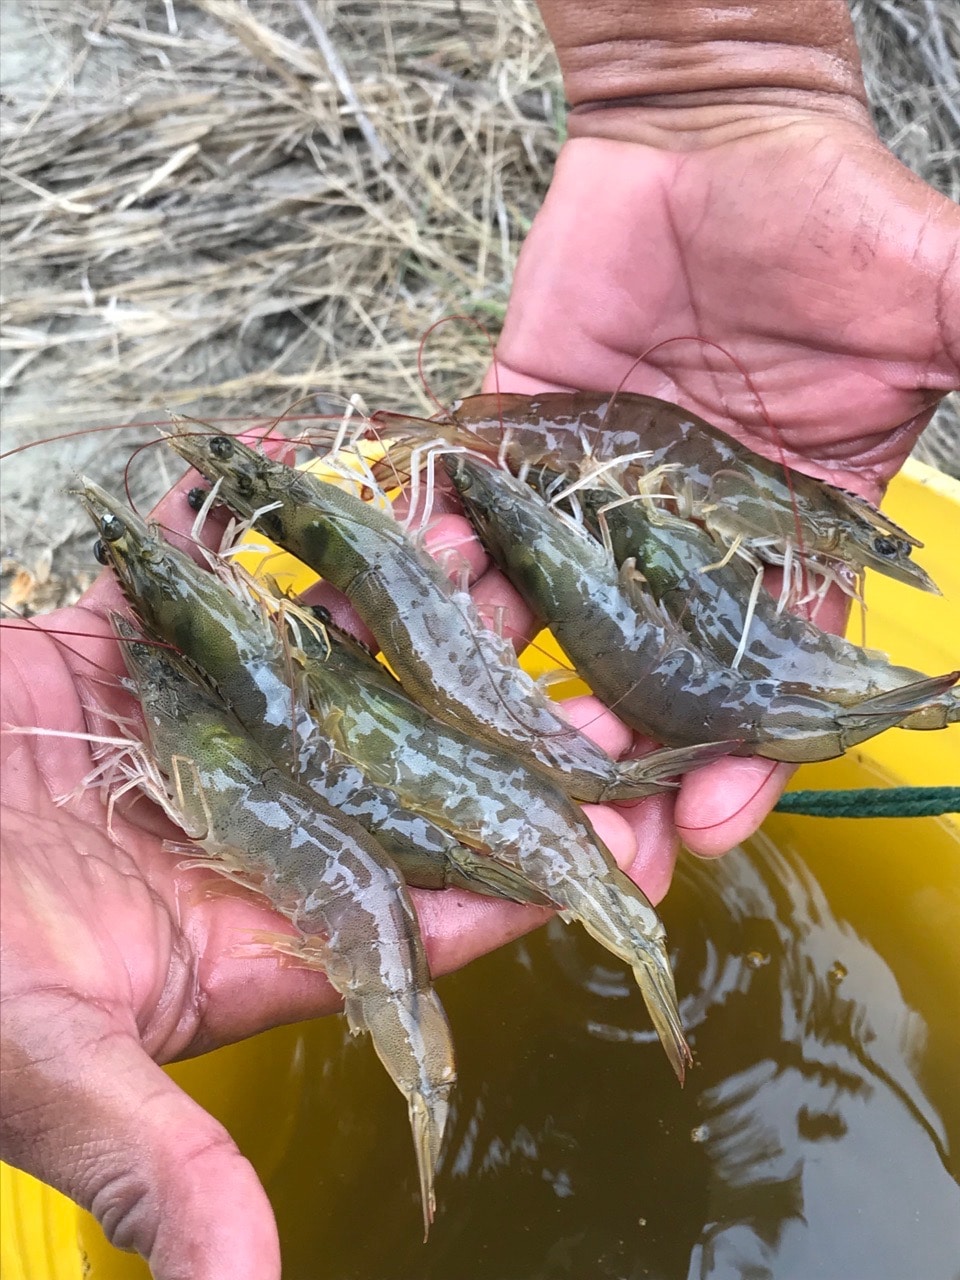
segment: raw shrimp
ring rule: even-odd
[[[627,723],[661,741],[681,744],[713,735],[741,740],[736,752],[795,762],[827,759],[899,722],[953,685],[960,672],[922,681],[845,707],[809,696],[802,685],[744,678],[708,656],[638,588],[630,561],[618,572],[605,548],[585,531],[557,513],[527,485],[507,473],[457,454],[445,458],[447,469],[469,515],[491,555],[547,625],[588,685]]]
[[[919,543],[865,499],[794,470],[787,477],[783,466],[757,454],[696,415],[666,401],[630,392],[545,392],[533,396],[487,393],[456,402],[448,416],[423,425],[430,433],[498,459],[516,473],[528,465],[544,465],[575,480],[596,463],[628,493],[649,487],[673,497],[681,514],[698,520],[726,544],[742,543],[767,563],[794,565],[801,554],[808,565],[843,582],[845,569],[859,576],[866,567],[924,590],[937,592],[934,582],[910,556]],[[381,411],[372,418],[377,431],[410,433],[410,418]]]
[[[483,625],[467,592],[457,590],[427,551],[411,541],[392,516],[338,486],[272,460],[232,437],[181,432],[168,442],[208,479],[221,481],[218,496],[267,535],[343,591],[374,636],[405,691],[439,718],[484,740],[504,745],[555,779],[573,798],[592,802],[637,798],[664,788],[666,779],[717,757],[716,745],[653,755],[642,760],[618,763],[566,720],[558,706],[518,664],[512,646]]]
[[[735,666],[744,677],[802,683],[816,695],[849,706],[879,693],[895,690],[924,679],[923,673],[891,663],[884,654],[866,649],[823,630],[804,618],[779,610],[767,591],[756,591],[757,579],[748,565],[734,557],[722,564],[722,550],[706,531],[688,522],[645,509],[641,499],[618,503],[608,490],[578,490],[577,498],[587,524],[597,536],[607,536],[617,565],[633,559],[651,593],[702,648],[727,666]],[[904,718],[900,727],[910,729],[935,729],[960,719],[960,699],[952,689],[930,704]]]
[[[184,831],[228,874],[254,887],[298,929],[299,938],[277,940],[278,949],[289,949],[300,963],[321,968],[343,999],[351,1032],[369,1031],[378,1055],[407,1101],[418,1163],[425,1233],[435,1214],[434,1174],[456,1078],[452,1040],[446,1016],[432,986],[416,917],[400,873],[382,849],[359,825],[342,816],[284,774],[201,685],[186,666],[156,646],[139,642],[129,624],[115,616],[114,625],[146,722],[155,781],[147,787]],[[157,785],[156,773],[166,782],[166,790]]]
[[[323,646],[306,634],[309,649],[308,680],[315,714],[342,751],[360,763],[369,776],[396,791],[405,803],[424,812],[464,841],[488,851],[492,859],[521,873],[560,909],[564,919],[575,919],[608,950],[630,965],[671,1065],[681,1081],[692,1057],[682,1032],[663,926],[649,899],[618,867],[579,809],[556,784],[505,749],[479,742],[434,718],[370,668],[370,660],[331,626]]]
[[[255,599],[243,600],[240,585],[224,570],[224,577],[205,570],[162,538],[160,532],[90,481],[83,481],[80,495],[100,534],[97,557],[113,566],[126,594],[151,633],[173,645],[207,677],[247,731],[277,763],[286,768],[325,801],[358,821],[382,843],[412,884],[425,888],[459,887],[520,902],[537,900],[526,884],[490,866],[422,816],[405,810],[388,790],[371,784],[356,766],[339,756],[319,730],[292,678],[296,673],[281,635]]]

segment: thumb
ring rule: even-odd
[[[280,1280],[279,1244],[272,1210],[252,1166],[240,1153],[227,1131],[182,1091],[146,1054],[134,1036],[118,1029],[108,1015],[83,1006],[84,1034],[78,1034],[76,1005],[70,1012],[69,1042],[64,1044],[66,1019],[60,998],[59,1016],[45,1019],[47,1044],[37,1044],[37,1003],[44,999],[34,994],[20,997],[32,1005],[30,1045],[12,1030],[3,1041],[4,1112],[2,1126],[3,1158],[56,1187],[93,1213],[116,1246],[137,1251],[147,1260],[156,1280]]]

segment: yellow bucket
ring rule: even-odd
[[[940,597],[918,593],[887,579],[870,576],[867,636],[870,645],[887,651],[893,659],[934,674],[957,666],[960,655],[960,562],[956,554],[956,536],[960,526],[960,484],[912,461],[891,486],[885,507],[891,516],[926,542],[921,559],[945,593]],[[281,1028],[197,1060],[170,1068],[171,1075],[194,1097],[225,1124],[263,1178],[268,1178],[294,1141],[295,1094],[303,1078],[295,1063],[303,1032],[301,1028]],[[58,1193],[11,1167],[0,1164],[0,1274],[4,1280],[130,1280],[149,1276],[144,1262],[110,1247],[92,1218]],[[900,785],[954,785],[960,782],[960,728],[934,733],[887,732],[842,760],[802,768],[794,785],[805,789],[869,784],[871,777]],[[957,840],[960,830],[952,818],[912,822],[910,859],[922,862],[932,823],[945,824]],[[777,833],[801,844],[810,838],[812,820],[778,815]],[[934,950],[947,957],[956,954],[955,937],[931,938]],[[283,1099],[284,1107],[272,1107],[265,1119],[263,1099]],[[861,620],[853,614],[851,636],[859,640]],[[309,1171],[310,1153],[304,1154],[304,1165]],[[930,931],[937,933],[937,921],[930,921]]]

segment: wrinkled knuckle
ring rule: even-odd
[[[89,1200],[90,1211],[100,1223],[107,1238],[118,1248],[135,1251],[148,1258],[153,1252],[159,1227],[160,1217],[156,1191],[142,1171],[127,1167],[106,1178]]]

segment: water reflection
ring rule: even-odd
[[[687,889],[708,932],[717,896],[744,938],[761,929],[770,964],[758,971],[743,952],[718,968],[712,956],[704,966],[713,980],[690,1010],[704,1071],[699,1098],[708,1168],[708,1219],[690,1262],[689,1278],[912,1275],[954,1277],[960,1264],[960,1194],[951,1173],[945,1124],[919,1081],[927,1034],[922,1014],[906,1005],[893,968],[848,921],[836,918],[821,886],[800,857],[782,852],[765,839],[752,856],[716,869],[692,862],[685,870]],[[730,1042],[731,1017],[741,1030],[757,1029]],[[719,1033],[727,1043],[721,1060],[713,1051]],[[723,1060],[724,1072],[718,1076],[712,1064]]]
[[[829,847],[800,852],[764,841],[717,863],[684,860],[665,909],[685,1019],[698,1062],[683,1093],[677,1090],[632,982],[582,932],[557,923],[441,984],[458,1043],[461,1079],[439,1178],[440,1213],[428,1248],[418,1245],[415,1178],[402,1105],[363,1044],[321,1053],[297,1123],[310,1160],[296,1151],[270,1187],[281,1223],[287,1280],[323,1275],[331,1280],[561,1280],[904,1280],[956,1280],[960,1258],[960,1194],[956,1164],[960,1111],[956,1086],[958,967],[930,963],[930,936],[915,907],[960,938],[955,847],[931,854],[912,884],[878,896],[875,910],[864,884]],[[875,857],[871,873],[896,881],[903,860],[895,849],[888,864]]]

